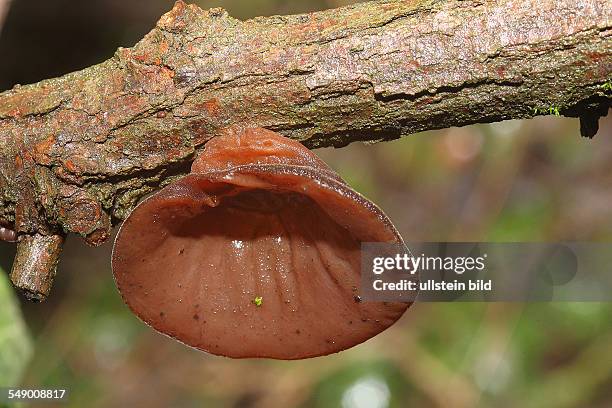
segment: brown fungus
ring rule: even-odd
[[[18,236],[16,232],[14,230],[7,227],[3,226],[0,224],[0,240],[2,240],[8,242],[17,242]]]
[[[115,242],[112,264],[116,283],[126,303],[143,320],[157,330],[198,349],[234,358],[257,357],[296,359],[329,354],[354,346],[376,335],[394,323],[410,304],[355,301],[360,279],[361,242],[402,243],[402,239],[390,221],[378,207],[354,191],[319,158],[299,143],[267,130],[258,128],[217,137],[207,143],[204,151],[193,164],[192,172],[140,203],[123,224]]]

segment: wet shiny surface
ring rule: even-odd
[[[214,138],[207,143],[204,150],[192,164],[192,173],[203,173],[214,171],[227,170],[239,166],[249,164],[279,164],[303,166],[328,172],[330,177],[340,179],[318,156],[298,142],[263,128],[252,128],[241,131],[237,129],[227,129],[225,135]]]
[[[7,242],[16,242],[18,237],[16,232],[12,229],[0,226],[0,239]]]

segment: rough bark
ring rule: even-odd
[[[262,126],[303,142],[307,147],[342,146],[354,141],[382,141],[425,130],[553,113],[581,117],[582,133],[592,137],[599,117],[608,113],[612,92],[612,0],[398,0],[379,1],[304,15],[258,18],[243,22],[233,19],[222,9],[203,10],[179,1],[137,45],[130,49],[120,48],[110,60],[81,71],[28,86],[18,86],[0,95],[0,221],[24,235],[59,235],[77,232],[93,245],[104,242],[112,225],[124,218],[140,198],[188,170],[192,161],[205,142],[227,126]]]

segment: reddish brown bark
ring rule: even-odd
[[[0,93],[0,222],[13,225],[20,234],[62,235],[70,232],[82,235],[91,245],[105,241],[111,225],[126,217],[137,201],[144,195],[167,183],[174,176],[187,172],[195,156],[207,140],[227,126],[266,127],[303,142],[307,147],[342,146],[354,141],[382,141],[424,130],[517,118],[527,118],[558,109],[562,115],[581,116],[583,133],[591,136],[599,116],[606,113],[610,105],[612,70],[612,3],[608,0],[414,0],[373,2],[305,15],[261,18],[242,22],[229,17],[222,9],[203,10],[179,1],[141,42],[131,49],[119,49],[110,60],[76,73]]]

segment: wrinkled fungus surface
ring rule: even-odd
[[[230,357],[265,357],[283,359],[297,359],[333,353],[361,343],[393,324],[408,307],[408,303],[360,302],[360,243],[369,241],[401,242],[401,238],[386,216],[373,204],[352,190],[319,159],[298,143],[266,130],[254,129],[241,134],[231,134],[214,139],[195,163],[190,174],[142,202],[124,223],[118,235],[113,254],[113,271],[119,289],[125,301],[138,316],[155,329],[198,349]]]

